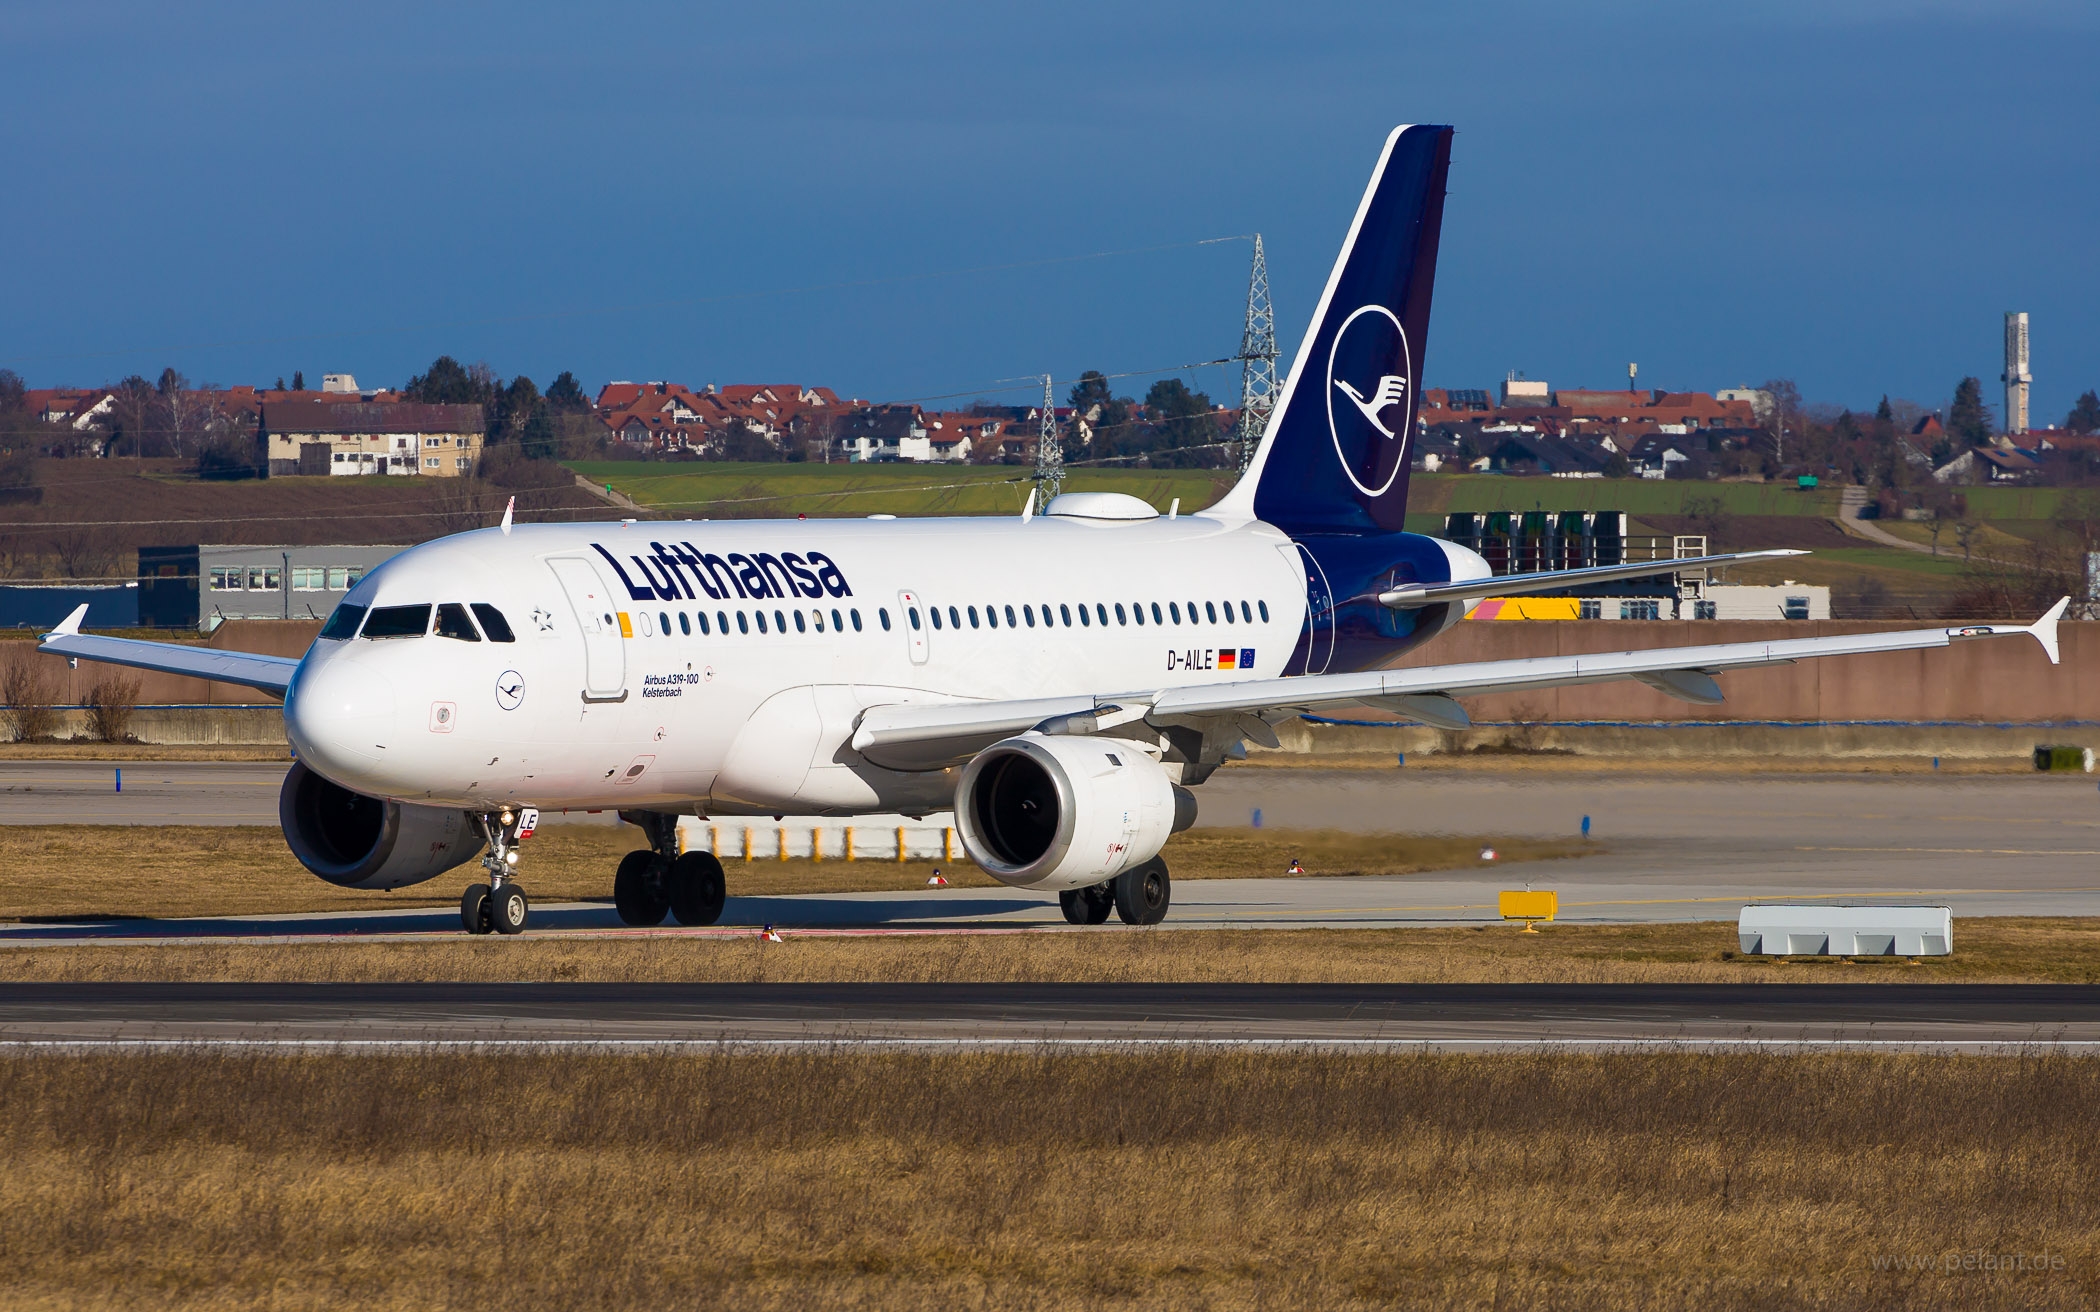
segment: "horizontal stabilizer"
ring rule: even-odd
[[[1649,561],[1562,571],[1550,571],[1488,577],[1431,584],[1409,584],[1379,594],[1380,603],[1392,609],[1408,609],[1464,599],[1542,594],[1600,583],[1657,576],[1682,571],[1811,554],[1801,549],[1767,549],[1754,551],[1663,561]]]

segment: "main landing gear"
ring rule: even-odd
[[[1171,880],[1163,858],[1156,857],[1102,884],[1061,892],[1060,903],[1065,919],[1072,924],[1098,925],[1105,923],[1112,909],[1126,925],[1156,925],[1165,918],[1171,899]]]
[[[681,925],[698,926],[714,924],[722,914],[726,893],[723,867],[713,855],[705,852],[679,853],[675,816],[652,812],[621,812],[622,818],[642,828],[652,847],[629,853],[619,864],[614,881],[614,903],[623,924],[644,926],[661,924],[668,914]]]
[[[463,928],[470,934],[500,933],[509,935],[523,932],[528,916],[530,903],[524,891],[511,877],[519,859],[518,843],[536,830],[538,811],[529,807],[494,813],[480,813],[473,816],[487,847],[481,862],[490,875],[489,883],[471,883],[462,895],[460,909]]]

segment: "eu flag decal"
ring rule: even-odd
[[[1234,670],[1238,650],[1229,648],[1218,649],[1216,667],[1222,670]]]
[[[1255,649],[1247,648],[1240,651],[1238,658],[1238,668],[1245,670],[1252,669],[1255,664]]]

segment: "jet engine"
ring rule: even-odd
[[[428,880],[473,858],[484,844],[465,811],[455,809],[404,805],[355,793],[336,784],[296,761],[281,787],[279,805],[281,826],[290,850],[309,871],[331,884],[356,889],[391,889]]]
[[[1031,732],[1000,741],[982,751],[966,766],[957,789],[955,815],[966,852],[976,864],[1007,885],[1059,891],[1099,884],[1155,857],[1170,836],[1194,822],[1196,801],[1189,792],[1174,785],[1159,762],[1133,744],[1121,739],[1047,735]]]

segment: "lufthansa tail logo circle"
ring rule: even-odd
[[[1415,400],[1410,391],[1414,370],[1408,338],[1396,315],[1383,305],[1365,304],[1350,314],[1336,331],[1329,353],[1326,395],[1329,428],[1342,469],[1361,493],[1375,498],[1390,490],[1405,466]]]

